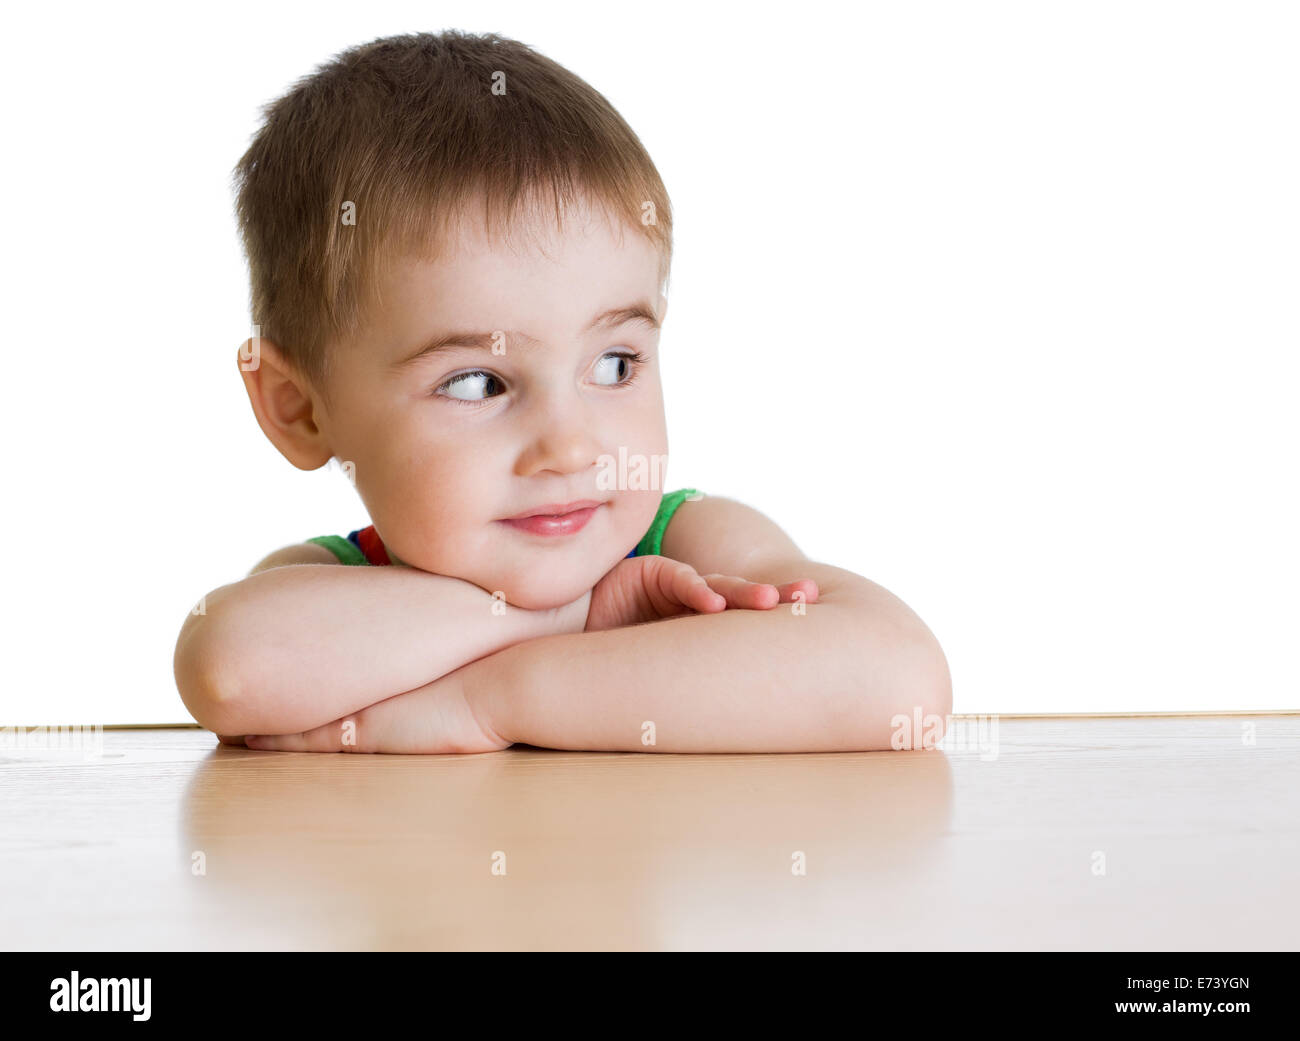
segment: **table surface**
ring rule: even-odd
[[[944,751],[771,755],[689,755],[561,752],[521,747],[481,756],[405,756],[260,752],[222,746],[198,728],[107,730],[55,749],[54,735],[10,732],[0,750],[0,946],[9,950],[635,949],[1294,950],[1300,930],[1300,715],[1096,718],[957,718]]]

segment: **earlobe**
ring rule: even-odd
[[[299,469],[314,470],[326,464],[333,455],[315,418],[317,404],[301,376],[297,374],[276,346],[264,337],[245,341],[238,350],[238,367],[257,421],[263,432],[286,459]]]

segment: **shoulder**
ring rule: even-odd
[[[702,574],[718,573],[744,576],[753,566],[806,558],[788,534],[775,522],[758,510],[736,500],[707,494],[697,500],[686,499],[674,512],[662,539],[661,554],[689,565]]]
[[[339,564],[340,560],[336,554],[321,544],[309,541],[281,548],[267,555],[250,570],[249,575],[276,567],[300,564]]]

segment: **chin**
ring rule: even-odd
[[[527,577],[513,576],[494,588],[506,590],[506,602],[520,608],[530,610],[546,610],[561,607],[570,603],[587,593],[606,572],[591,575],[585,567],[581,573],[572,572],[559,576],[542,573]]]
[[[593,587],[594,583],[585,585],[568,582],[562,587],[542,582],[513,583],[506,598],[507,602],[516,607],[527,610],[547,610],[564,606],[577,599]]]

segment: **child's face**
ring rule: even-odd
[[[529,227],[544,250],[489,241],[482,224],[462,220],[440,259],[403,261],[383,290],[383,300],[359,341],[341,346],[330,389],[335,405],[319,420],[335,458],[353,464],[356,487],[394,562],[469,581],[521,608],[540,609],[568,603],[587,591],[636,544],[654,518],[664,481],[649,489],[620,478],[614,488],[598,486],[598,474],[611,473],[600,457],[653,460],[667,457],[667,437],[658,360],[658,329],[621,313],[592,328],[597,316],[641,306],[661,322],[667,306],[659,287],[659,256],[650,241],[630,228],[620,237],[604,218],[571,210],[562,232],[542,221]],[[504,520],[581,499],[600,502],[581,531],[539,535]],[[400,365],[430,341],[453,334],[487,334],[484,348],[456,344]],[[639,367],[617,355],[644,354]]]

